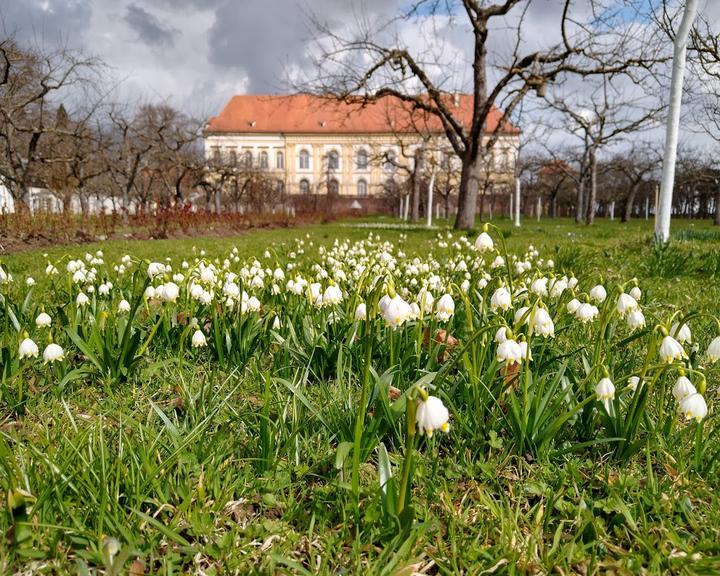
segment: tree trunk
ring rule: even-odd
[[[585,177],[584,170],[581,170],[581,174],[578,182],[576,198],[576,208],[575,221],[577,225],[583,222],[583,212],[585,189]]]
[[[551,218],[555,219],[557,216],[557,190],[553,195],[551,201]]]
[[[596,208],[597,192],[597,163],[596,154],[594,148],[591,148],[590,153],[590,187],[586,215],[586,225],[592,225],[594,222]]]
[[[471,229],[474,225],[478,194],[482,172],[483,157],[481,151],[473,160],[467,162],[463,162],[458,197],[458,210],[454,228],[464,230]]]
[[[422,175],[424,163],[424,154],[422,149],[418,148],[415,152],[415,160],[413,172],[412,204],[411,217],[411,222],[415,223],[419,222],[420,216],[420,201],[421,191]]]
[[[625,207],[621,219],[621,223],[625,223],[629,221],[632,215],[635,199],[640,186],[640,182],[635,182],[632,186],[630,191],[627,197]]]
[[[715,206],[714,207],[714,217],[713,224],[720,227],[720,188],[716,183],[715,197],[714,202]]]

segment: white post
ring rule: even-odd
[[[509,213],[509,217],[512,221],[513,218],[514,212],[514,194],[510,192]]]
[[[427,226],[430,227],[432,226],[432,215],[433,197],[433,193],[435,178],[435,169],[433,168],[430,179],[428,187],[428,195],[427,218]]]
[[[410,196],[408,193],[405,197],[405,203],[404,220],[407,221],[409,216],[409,206]]]
[[[539,222],[541,218],[542,206],[542,200],[540,196],[538,196],[537,201],[537,205],[536,209],[537,215],[536,214],[538,223]]]
[[[611,201],[609,209],[610,213],[610,220],[614,220],[614,215],[615,201]]]
[[[649,218],[649,198],[646,198],[645,205],[645,219],[648,220]]]
[[[516,178],[515,195],[515,220],[514,225],[519,228],[520,225],[520,188],[521,186],[519,178]]]
[[[655,210],[655,242],[668,243],[670,236],[670,225],[677,150],[678,143],[683,84],[686,64],[687,40],[696,16],[698,0],[686,0],[681,22],[675,37],[674,46],[668,117],[666,128],[666,134],[659,201]]]

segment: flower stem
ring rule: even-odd
[[[404,461],[398,499],[395,513],[399,516],[404,510],[410,483],[410,472],[412,468],[412,462],[414,454],[414,449],[416,433],[415,419],[416,419],[417,400],[408,397],[407,401],[406,414],[407,437]]]

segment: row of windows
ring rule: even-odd
[[[269,155],[267,151],[261,151],[258,156],[257,165],[260,168],[265,169],[269,169],[270,165],[269,159]],[[285,169],[284,153],[281,151],[277,151],[275,157],[275,169]],[[253,166],[254,162],[252,151],[248,150],[242,154],[242,164],[245,166]],[[237,152],[234,150],[229,150],[229,160],[234,164],[238,162]],[[220,160],[220,147],[213,147],[212,152],[214,160]]]
[[[368,183],[363,179],[359,179],[356,185],[358,196],[367,196],[368,192]],[[306,179],[301,179],[299,183],[299,190],[300,194],[310,194],[311,190],[310,182]],[[337,179],[331,179],[328,183],[327,190],[328,188],[328,194],[339,194],[339,183]]]

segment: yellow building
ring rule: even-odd
[[[304,94],[287,95],[238,95],[233,97],[218,115],[210,119],[204,131],[205,158],[223,158],[235,160],[241,165],[267,171],[290,195],[328,194],[346,198],[384,197],[409,176],[417,148],[422,148],[426,169],[456,169],[459,174],[460,161],[453,154],[438,118],[414,111],[410,113],[408,106],[395,98],[386,97],[369,104],[351,104]],[[505,186],[512,182],[519,141],[519,131],[509,123],[504,127],[494,148],[489,170],[490,179]],[[456,108],[453,115],[469,125],[472,114],[472,96],[457,93],[449,104]],[[503,114],[495,108],[488,119],[488,131],[496,130]]]

